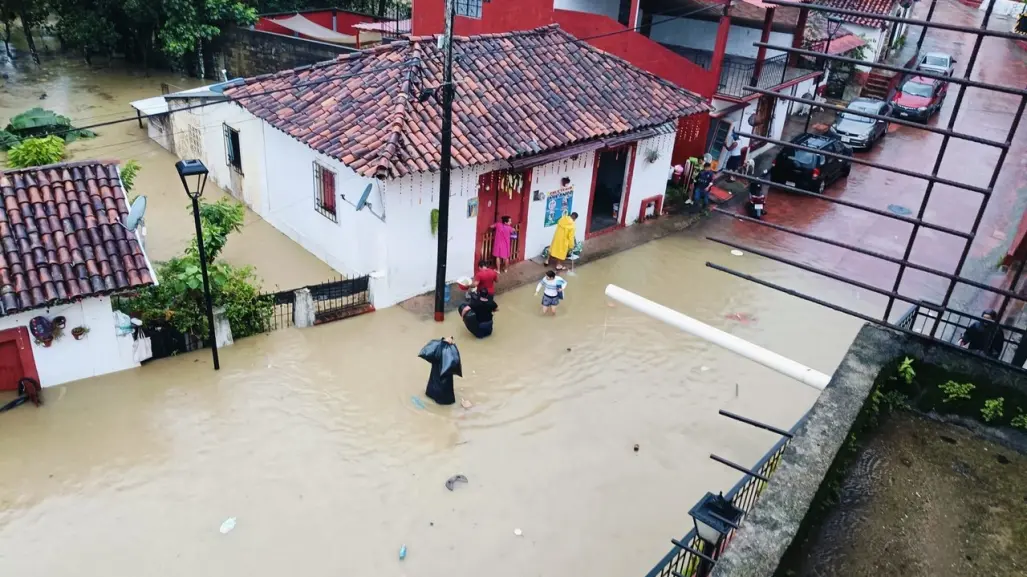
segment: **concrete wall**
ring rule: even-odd
[[[785,99],[777,99],[773,115],[769,136],[770,138],[781,139],[788,116],[793,110],[795,104]],[[721,119],[733,122],[740,132],[750,132],[752,128],[748,125],[748,118],[756,113],[757,101],[753,100],[744,108],[733,111],[722,116]],[[795,96],[813,92],[816,84],[816,79],[808,79],[782,90],[784,94]],[[765,152],[775,145],[756,142],[756,151],[750,150],[750,154]],[[715,109],[725,109],[736,103],[716,99],[713,101]],[[751,147],[750,138],[743,136],[738,139],[742,147]],[[718,159],[718,153],[714,152],[714,157]]]
[[[844,27],[861,38],[866,42],[866,47],[863,51],[863,55],[862,60],[868,62],[876,62],[883,48],[883,43],[886,37],[885,30],[869,27],[846,23]],[[864,72],[869,72],[872,68],[864,66],[856,66],[857,70]]]
[[[353,52],[355,49],[333,44],[302,39],[284,35],[243,28],[233,27],[223,31],[221,49],[229,78],[253,76],[270,73],[333,59],[340,54]]]
[[[657,42],[702,50],[712,51],[715,45],[718,23],[709,21],[680,18],[652,26],[650,38]],[[762,33],[761,29],[732,25],[729,32],[726,54],[750,58],[756,58],[759,49],[752,44],[759,41]],[[769,43],[790,46],[792,41],[792,33],[771,32]],[[784,52],[768,49],[767,57],[776,56]]]
[[[522,240],[524,258],[533,258],[539,256],[551,243],[556,226],[545,226],[545,221],[548,195],[561,188],[561,180],[565,177],[570,178],[570,185],[573,189],[571,210],[580,214],[576,224],[576,238],[580,241],[584,241],[589,215],[589,205],[596,154],[595,152],[587,152],[578,155],[576,159],[569,158],[533,167],[531,189],[533,197],[529,201],[526,237]],[[534,200],[534,191],[542,192],[543,200]]]
[[[167,113],[166,114],[151,116],[146,119],[148,136],[168,151],[174,153],[174,138],[171,130],[170,117]]]
[[[627,226],[633,225],[638,217],[643,199],[655,196],[664,196],[666,189],[674,145],[675,133],[651,137],[638,142],[634,162],[629,200],[625,208],[626,212],[624,220]],[[659,154],[659,158],[654,162],[649,162],[646,158],[648,150],[656,150]]]
[[[561,9],[588,13],[606,16],[616,21],[619,16],[620,0],[554,0],[553,5],[554,9]]]
[[[57,316],[64,316],[66,320],[63,336],[48,347],[35,343],[30,333],[32,352],[42,387],[51,387],[69,382],[140,366],[132,358],[133,339],[131,335],[116,336],[110,299],[106,297],[91,297],[79,302],[20,313],[0,318],[0,330],[18,327],[28,327],[30,320],[38,315],[51,319]],[[71,333],[72,329],[79,326],[87,326],[91,331],[81,340],[75,340]]]

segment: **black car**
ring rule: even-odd
[[[856,112],[870,113],[888,117],[891,113],[891,106],[882,100],[866,98],[858,98],[848,104],[847,111],[840,114],[831,128],[831,134],[855,149],[869,150],[878,140],[887,134],[887,122],[856,114]]]
[[[796,145],[806,147],[820,152],[799,149],[787,146],[777,153],[772,165],[770,178],[772,182],[823,194],[828,185],[840,178],[846,177],[851,169],[851,160],[821,153],[831,153],[845,157],[851,157],[852,149],[833,135],[821,135],[806,133],[793,138],[791,142]]]

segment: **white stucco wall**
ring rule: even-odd
[[[634,224],[639,215],[642,199],[656,196],[661,196],[665,195],[675,138],[675,132],[650,138],[638,142],[634,162],[629,199],[626,208],[625,225],[630,226]],[[650,163],[646,158],[648,150],[656,150],[659,154],[659,158],[654,162]]]
[[[710,51],[714,50],[718,26],[716,22],[680,18],[652,26],[650,38],[657,42]],[[761,40],[762,29],[732,25],[729,31],[726,54],[756,59],[758,48],[752,44]],[[786,46],[791,46],[792,34],[771,31],[769,43]],[[767,58],[782,54],[782,51],[767,50]]]
[[[879,55],[883,49],[883,41],[885,37],[885,30],[882,29],[846,23],[844,27],[864,40],[866,44],[863,54],[862,60],[868,62],[876,62]],[[856,69],[867,73],[872,68],[864,66],[857,66]]]
[[[146,119],[148,136],[162,147],[167,150],[174,152],[174,141],[170,126],[170,117],[166,114],[150,116]]]
[[[30,333],[29,338],[35,363],[42,386],[49,387],[69,382],[140,366],[132,358],[132,335],[116,336],[110,299],[106,297],[91,297],[79,302],[20,313],[0,318],[0,331],[21,326],[27,328],[31,319],[37,316],[44,316],[50,319],[62,315],[67,319],[62,337],[47,347],[35,343]],[[75,340],[71,333],[72,329],[79,326],[87,326],[91,331],[81,340]]]
[[[554,0],[554,8],[559,9],[583,12],[607,16],[616,21],[619,15],[620,0]]]
[[[795,112],[800,105],[784,99],[777,99],[770,129],[769,138],[782,139],[784,128],[789,114]],[[744,108],[727,113],[720,117],[723,120],[732,122],[742,132],[750,132],[752,128],[748,125],[748,120],[756,111],[757,101],[753,100]],[[782,93],[794,96],[800,96],[808,93],[812,94],[815,88],[816,82],[815,78],[805,80],[783,90]],[[713,99],[714,109],[723,110],[734,104],[728,101]],[[750,154],[759,154],[771,148],[773,144],[762,144],[755,142],[756,150],[750,150]],[[739,141],[742,147],[748,147],[752,145],[750,137],[740,136]],[[718,159],[718,153],[714,152],[714,157]]]
[[[172,113],[172,125],[176,154],[181,158],[199,158],[209,170],[208,179],[257,212],[264,200],[261,195],[266,188],[264,170],[265,163],[262,121],[234,103],[224,102]],[[238,172],[228,164],[224,128],[225,124],[238,131],[241,150],[242,172]],[[173,99],[168,101],[172,110],[182,106],[192,106],[209,101],[194,99]],[[196,148],[192,138],[192,128],[198,129],[202,135],[200,147]]]
[[[589,215],[589,205],[596,152],[580,153],[576,159],[569,158],[533,167],[531,189],[533,197],[529,199],[526,237],[522,240],[524,258],[538,257],[551,242],[556,229],[555,225],[545,227],[546,199],[548,194],[561,188],[561,180],[565,177],[570,178],[570,185],[573,189],[571,211],[579,214],[575,229],[577,240],[584,241]],[[534,200],[534,191],[542,192],[543,200]]]

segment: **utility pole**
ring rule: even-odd
[[[438,247],[435,292],[435,312],[434,317],[437,322],[442,322],[444,317],[448,239],[450,192],[452,134],[452,112],[454,92],[453,79],[453,49],[452,42],[455,13],[455,0],[446,0],[446,11],[442,50],[444,55],[442,90],[442,113],[439,208],[437,232]]]

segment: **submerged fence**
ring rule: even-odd
[[[268,308],[264,317],[254,324],[265,332],[296,326],[296,308],[297,295],[309,290],[311,304],[309,308],[314,317],[302,326],[325,323],[372,311],[369,275],[348,279],[341,279],[279,292],[262,294],[257,298],[267,300]],[[211,346],[208,342],[188,334],[183,334],[166,321],[151,321],[136,329],[136,338],[149,337],[152,351],[151,361]],[[139,311],[131,311],[130,297],[112,296],[112,308],[131,315]]]
[[[692,577],[696,575],[703,560],[692,552],[676,545],[647,573],[646,577]],[[738,523],[739,527],[754,507],[759,497],[769,483],[755,476],[747,475],[740,480],[723,496],[744,513]],[[770,478],[777,467],[790,439],[783,436],[761,459],[752,470],[765,478]],[[704,544],[693,528],[678,542],[694,550],[702,552],[712,558],[717,559],[733,538],[737,529],[732,529],[723,539],[715,551],[707,551]],[[793,433],[802,423],[801,418],[792,430]]]

